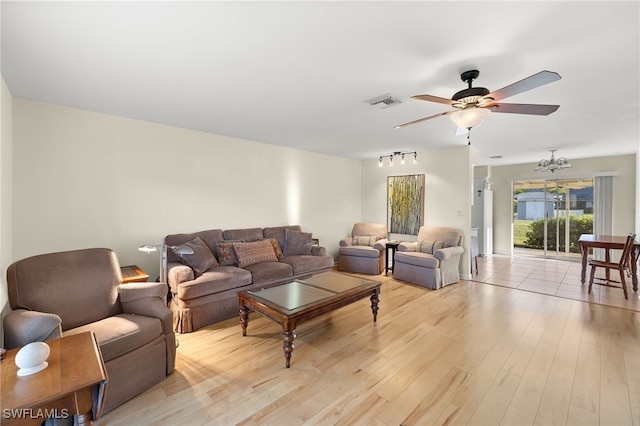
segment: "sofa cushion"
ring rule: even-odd
[[[421,240],[444,241],[444,247],[451,247],[461,245],[462,238],[462,234],[460,230],[452,227],[430,227],[424,226],[420,228],[417,240]]]
[[[233,245],[233,241],[220,241],[216,243],[215,252],[218,262],[220,266],[238,266],[238,259]]]
[[[330,269],[334,264],[334,258],[330,256],[302,255],[295,255],[293,256],[286,256],[281,259],[281,263],[289,264],[293,269],[293,273],[297,275]]]
[[[200,297],[251,284],[252,280],[251,272],[244,269],[232,266],[218,266],[207,271],[201,276],[192,281],[179,284],[177,291],[177,297],[182,300],[193,299]]]
[[[355,223],[352,230],[352,236],[362,235],[367,236],[377,236],[376,240],[383,239],[387,238],[387,226],[383,224],[371,223]]]
[[[434,269],[439,267],[440,261],[430,254],[419,252],[396,252],[395,257],[395,262],[398,263],[398,262],[424,267],[430,268]]]
[[[248,242],[234,242],[233,245],[238,261],[238,266],[242,268],[258,263],[265,262],[277,262],[278,260],[271,241],[269,240],[258,240],[260,241]]]
[[[207,230],[185,234],[174,234],[166,236],[164,242],[170,246],[180,245],[192,240],[196,237],[200,237],[210,249],[212,253],[215,253],[215,246],[216,242],[224,240],[223,231],[220,229],[214,229],[212,230]],[[179,262],[179,258],[170,248],[168,251],[168,262]]]
[[[264,238],[274,238],[279,241],[280,247],[285,248],[286,238],[285,233],[287,229],[297,231],[302,231],[301,227],[298,225],[285,225],[287,226],[271,227],[263,228],[263,232]]]
[[[312,234],[300,231],[285,229],[285,245],[284,252],[285,256],[296,255],[311,255],[312,239]]]
[[[339,247],[339,254],[341,255],[361,257],[377,258],[382,254],[379,250],[372,247],[366,246],[348,246],[344,247]]]
[[[357,246],[373,246],[377,240],[377,236],[363,236],[357,235],[352,237],[352,245]]]
[[[287,264],[279,262],[263,262],[250,265],[246,267],[246,270],[251,272],[252,276],[253,284],[259,284],[274,280],[281,278],[292,276],[294,272],[292,267]]]
[[[437,250],[444,248],[444,242],[440,241],[425,240],[421,240],[417,242],[417,246],[416,251],[417,251],[429,254],[433,254]]]
[[[193,269],[195,277],[199,276],[207,270],[218,265],[216,258],[208,247],[200,237],[197,237],[192,240],[182,244],[181,245],[192,249],[193,253],[191,254],[178,254],[181,263],[190,267]]]
[[[71,329],[63,333],[64,336],[78,334],[87,331],[93,331],[105,362],[119,357],[152,341],[162,335],[162,325],[159,319],[142,315],[124,314],[124,313],[110,317],[82,326]]]
[[[261,228],[246,228],[248,229],[224,230],[224,236],[225,240],[230,241],[230,240],[239,241],[244,241],[249,242],[259,240],[264,238],[263,232]]]

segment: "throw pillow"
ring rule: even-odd
[[[440,241],[421,240],[417,242],[417,251],[423,252],[425,253],[432,254],[436,251],[444,247],[444,242]]]
[[[216,259],[211,251],[200,237],[197,237],[181,245],[191,248],[194,252],[191,254],[177,254],[180,262],[190,267],[193,269],[195,277],[199,277],[210,268],[218,266]]]
[[[269,240],[261,240],[253,242],[234,242],[233,245],[238,261],[238,267],[245,267],[254,264],[264,262],[277,262],[278,260],[271,241]]]
[[[373,246],[377,240],[377,236],[353,236],[352,239],[352,245],[357,246]]]
[[[285,232],[285,243],[284,254],[288,256],[293,255],[310,255],[312,248],[312,234],[294,230],[286,229]]]
[[[238,260],[233,246],[233,242],[227,241],[220,241],[216,243],[215,249],[218,261],[221,266],[238,266]]]
[[[280,244],[277,239],[273,238],[269,239],[269,240],[272,244],[275,253],[278,260],[282,259],[284,256],[284,254],[280,245]]]

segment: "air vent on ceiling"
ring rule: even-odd
[[[393,106],[400,104],[402,102],[399,98],[395,97],[390,94],[385,94],[372,99],[365,101],[373,106],[375,106],[381,109],[387,108]]]

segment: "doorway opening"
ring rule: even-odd
[[[563,179],[550,178],[537,180],[521,180],[513,182],[513,254],[576,261],[580,261],[580,248],[578,242],[580,234],[593,234],[594,204],[593,178],[585,178]]]

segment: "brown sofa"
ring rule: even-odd
[[[4,317],[3,324],[6,348],[16,348],[35,341],[43,341],[88,331],[93,332],[102,353],[108,378],[108,383],[104,404],[104,413],[113,409],[152,386],[160,382],[174,370],[176,353],[175,335],[172,326],[172,314],[166,305],[167,286],[163,283],[123,283],[117,255],[112,250],[104,248],[87,249],[37,255],[14,262],[7,270],[8,295],[11,311]]]
[[[460,280],[459,268],[461,256],[464,251],[462,244],[463,235],[460,229],[448,227],[432,227],[422,226],[419,230],[416,242],[405,242],[400,244],[396,253],[393,274],[394,278],[433,289],[437,289],[456,282]]]
[[[166,235],[164,242],[169,246],[187,245],[195,252],[191,255],[176,255],[172,250],[168,250],[168,270],[167,277],[171,293],[170,307],[174,314],[174,330],[183,333],[190,332],[209,324],[238,316],[238,291],[257,289],[269,285],[282,283],[332,269],[335,259],[327,254],[326,248],[312,245],[311,233],[302,232],[300,225],[287,226],[228,230],[214,229],[185,234]]]

